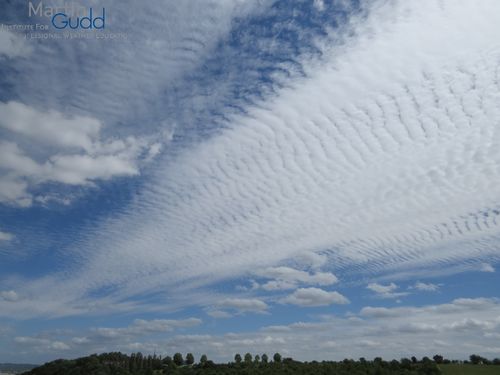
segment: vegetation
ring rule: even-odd
[[[435,374],[472,375],[487,375],[500,374],[500,359],[490,360],[474,355],[470,356],[470,361],[462,363],[445,359],[438,354],[431,359],[425,357],[420,360],[414,357],[399,360],[385,361],[379,357],[372,360],[361,358],[357,361],[346,359],[342,361],[301,362],[288,358],[282,358],[280,354],[276,352],[272,357],[274,361],[269,361],[266,354],[252,356],[249,352],[242,357],[239,353],[234,356],[234,361],[226,364],[217,364],[208,359],[206,355],[201,356],[199,362],[195,361],[193,354],[187,352],[185,359],[181,353],[175,353],[173,357],[145,356],[140,353],[133,353],[131,356],[117,352],[91,356],[70,360],[57,360],[23,373],[27,375],[161,375],[165,374],[188,375],[242,374],[249,375],[294,374],[369,375],[431,375]]]
[[[490,365],[483,365],[461,364],[445,364],[443,365],[439,365],[440,370],[441,370],[443,375],[500,375],[500,366]]]

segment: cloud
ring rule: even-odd
[[[280,266],[282,267],[267,268],[261,271],[257,272],[257,275],[264,278],[269,278],[275,280],[268,281],[260,286],[263,289],[268,291],[279,290],[295,289],[298,284],[321,285],[321,286],[334,284],[339,281],[336,276],[329,272],[320,272],[310,273],[288,267]]]
[[[326,264],[329,258],[325,255],[316,253],[311,251],[307,251],[300,254],[293,259],[302,265],[308,266],[314,269],[320,268]]]
[[[206,311],[207,315],[217,319],[226,318],[231,318],[233,315],[227,312],[228,311],[209,309],[207,310]]]
[[[231,29],[233,18],[252,14],[260,3],[244,2],[213,2],[206,6],[202,4],[195,9],[193,4],[183,3],[166,3],[156,0],[139,5],[129,0],[122,1],[110,0],[106,4],[112,11],[109,16],[121,22],[113,22],[113,32],[126,37],[105,41],[92,38],[79,40],[79,49],[64,40],[51,39],[49,43],[30,43],[33,55],[38,59],[13,59],[8,67],[14,73],[3,79],[11,89],[10,94],[21,102],[40,108],[52,108],[58,111],[82,114],[91,114],[122,133],[125,127],[154,129],[164,121],[168,122],[181,119],[186,116],[185,111],[189,105],[195,113],[199,106],[196,101],[205,102],[207,98],[194,93],[196,84],[191,83],[193,97],[186,98],[184,87],[178,88],[179,84],[213,54],[218,42],[224,39]],[[3,13],[5,19],[26,23],[24,14],[18,14],[23,2],[8,4]],[[132,23],[150,25],[152,29],[130,28]],[[176,95],[180,96],[185,103],[182,108],[178,105],[180,100]],[[135,54],[130,54],[131,47],[135,50]],[[165,97],[166,92],[171,93],[170,97]],[[95,70],[96,62],[100,68]]]
[[[30,139],[36,142],[58,147],[70,147],[78,150],[82,149],[89,152],[95,147],[94,143],[99,136],[102,125],[97,119],[91,117],[81,116],[67,116],[57,111],[52,110],[46,111],[40,111],[19,102],[12,101],[5,103],[0,103],[0,126],[12,132]]]
[[[0,184],[0,202],[28,206],[33,202],[33,195],[29,190],[34,189],[45,183],[51,182],[75,186],[92,186],[96,180],[106,180],[119,176],[133,176],[138,174],[141,159],[150,159],[159,152],[159,143],[146,138],[128,137],[121,139],[102,139],[100,132],[103,125],[95,118],[80,116],[68,116],[54,110],[40,111],[18,102],[11,101],[7,103],[0,103],[0,126],[14,134],[15,141],[0,141],[0,168],[5,171],[5,177]],[[36,196],[35,201],[42,201],[47,195]],[[34,155],[26,154],[29,148]],[[65,199],[54,197],[56,201]],[[24,150],[19,144],[25,144]]]
[[[372,307],[368,306],[361,309],[360,314],[362,316],[366,316],[370,317],[381,318],[395,316],[399,316],[400,313],[396,310],[390,308],[380,307]]]
[[[480,271],[483,272],[487,272],[492,273],[490,272],[495,272],[495,271],[494,267],[490,264],[486,263],[482,263],[480,267]]]
[[[448,1],[444,7],[428,0],[423,3],[390,2],[371,7],[364,18],[352,17],[353,37],[341,45],[325,39],[321,60],[302,58],[303,77],[295,78],[261,102],[257,101],[242,114],[228,114],[228,120],[218,134],[186,147],[157,170],[151,182],[145,183],[140,200],[112,219],[96,223],[80,246],[88,250],[82,270],[72,274],[84,284],[88,277],[94,286],[117,285],[124,296],[186,283],[205,285],[240,277],[249,271],[280,264],[307,250],[327,255],[331,273],[344,272],[352,277],[394,274],[406,275],[416,270],[444,272],[471,259],[497,259],[492,245],[499,236],[495,203],[500,155],[494,124],[499,115],[497,103],[498,87],[493,84],[499,55],[494,3],[478,7]],[[135,252],[137,248],[146,249],[138,264]],[[277,283],[268,287],[289,287]]]
[[[261,300],[254,298],[228,298],[219,302],[217,305],[218,308],[227,309],[233,309],[239,312],[265,312],[268,308],[267,304]]]
[[[13,239],[15,237],[11,234],[6,232],[0,231],[0,241],[9,241]]]
[[[300,288],[288,296],[280,300],[280,302],[293,305],[313,307],[314,306],[324,306],[334,304],[348,304],[349,300],[345,297],[339,293],[335,291],[330,292],[317,288],[312,287],[310,288]]]
[[[367,289],[371,290],[371,291],[375,292],[377,297],[386,299],[397,298],[404,296],[409,294],[406,292],[395,292],[398,288],[397,284],[391,283],[387,285],[386,285],[375,283],[371,283],[367,285]]]
[[[7,58],[14,58],[25,57],[29,56],[32,52],[32,48],[27,43],[25,38],[21,35],[7,29],[2,24],[2,28],[0,28],[0,60]]]
[[[430,283],[416,282],[413,288],[420,291],[427,291],[431,292],[436,291],[440,288],[440,286],[436,284]]]
[[[62,350],[65,351],[71,348],[70,346],[63,342],[59,341],[52,341],[48,339],[31,337],[22,336],[14,337],[14,342],[21,345],[25,348],[31,348],[35,350],[44,352],[49,351],[57,352]]]
[[[111,328],[101,327],[93,329],[92,333],[96,336],[108,339],[132,338],[149,335],[154,333],[169,332],[179,328],[186,328],[199,325],[203,322],[196,318],[187,318],[189,319],[175,320],[158,319],[150,320],[136,319],[130,326],[122,328]]]
[[[19,345],[43,345],[52,342],[61,342],[72,348],[67,355],[75,357],[83,352],[110,351],[140,351],[164,355],[179,352],[192,352],[197,357],[206,353],[210,359],[224,362],[232,359],[235,353],[266,353],[270,355],[276,352],[300,360],[314,360],[354,358],[362,357],[371,358],[378,356],[388,359],[395,358],[432,356],[437,353],[453,359],[466,359],[472,351],[491,358],[496,355],[497,340],[500,334],[500,305],[497,299],[480,298],[472,299],[461,298],[447,303],[433,305],[380,308],[366,306],[356,313],[343,316],[334,314],[307,321],[297,321],[290,324],[278,326],[264,326],[258,329],[237,333],[199,334],[186,333],[169,336],[139,336],[130,337],[116,336],[112,338],[93,335],[90,331],[76,335],[55,333],[44,337],[19,337],[13,341]],[[48,346],[42,349],[48,354],[52,350]]]
[[[19,299],[19,295],[13,290],[8,290],[6,291],[0,291],[0,298],[8,302],[14,302],[18,300]]]
[[[325,28],[302,43],[309,30],[283,16],[300,37],[296,48],[309,53],[291,56],[290,63],[267,62],[281,78],[264,76],[271,87],[256,79],[249,99],[247,86],[232,76],[248,77],[235,68],[243,61],[239,52],[245,36],[258,49],[264,44],[276,56],[282,53],[275,40],[257,33],[263,26],[250,17],[232,23],[234,11],[215,7],[195,15],[183,2],[178,12],[189,15],[189,24],[168,7],[162,9],[155,39],[138,30],[139,51],[129,56],[130,45],[112,44],[104,54],[103,47],[86,49],[116,60],[116,56],[124,57],[119,68],[100,59],[102,71],[45,59],[59,48],[69,56],[73,54],[58,43],[39,58],[53,63],[47,75],[45,63],[14,75],[24,82],[16,87],[16,100],[48,117],[51,109],[67,120],[92,117],[107,125],[99,133],[100,144],[114,156],[109,127],[126,120],[133,124],[163,124],[168,107],[182,136],[173,154],[164,155],[151,177],[141,183],[140,196],[124,209],[91,220],[78,234],[59,247],[67,259],[78,258],[63,272],[14,282],[13,288],[24,296],[28,290],[34,298],[29,313],[43,315],[87,313],[91,310],[164,308],[137,297],[149,293],[164,297],[177,306],[200,303],[188,297],[225,280],[239,280],[257,270],[288,263],[306,251],[323,255],[322,268],[342,278],[359,279],[391,275],[409,278],[412,272],[459,272],[473,260],[495,262],[498,258],[498,195],[500,151],[497,71],[500,54],[496,3],[420,2],[371,2],[360,16],[345,12],[349,30]],[[34,137],[5,127],[4,131],[20,139],[6,139],[4,146],[10,172],[0,181],[3,200],[29,206],[41,166],[49,165],[49,176],[56,181],[92,182],[113,170],[115,158],[96,176],[86,174],[96,166],[84,148],[77,161],[67,152],[36,157],[26,143]],[[56,88],[42,83],[57,81],[52,74],[72,76],[72,69],[85,72],[79,81],[60,82]],[[191,95],[197,79],[210,64],[222,71],[199,82],[200,95]],[[244,68],[259,78],[265,56],[259,54]],[[163,40],[165,25],[176,25],[181,39]],[[135,166],[136,154],[127,157],[128,144],[123,146],[122,166]],[[18,311],[9,306],[1,312],[13,316],[27,313],[26,305],[19,303]],[[40,77],[31,84],[50,90],[42,93],[25,90],[31,77]],[[74,85],[82,89],[62,102],[56,101]],[[286,288],[292,283],[274,281],[269,287]],[[174,80],[176,92],[162,95]],[[68,168],[74,160],[78,169],[75,177]],[[92,116],[77,108],[93,108]],[[216,45],[226,46],[227,50],[215,50]],[[243,100],[230,100],[241,93]],[[134,16],[145,18],[143,11]]]
[[[62,349],[66,352],[65,356],[72,357],[80,356],[84,353],[110,351],[120,350],[123,351],[135,351],[133,346],[146,347],[148,352],[156,351],[158,353],[159,346],[155,348],[146,344],[139,344],[140,340],[157,340],[159,336],[164,340],[169,333],[178,330],[185,330],[200,325],[202,321],[196,318],[187,318],[185,319],[154,319],[150,320],[136,319],[129,326],[112,328],[106,327],[97,327],[79,331],[73,330],[61,330],[57,329],[50,331],[45,331],[33,336],[18,336],[13,338],[12,343],[16,349],[35,351],[37,353],[59,353]]]
[[[324,1],[322,0],[314,0],[314,2],[313,4],[315,8],[319,11],[323,11],[325,7]]]
[[[399,287],[395,284],[393,283],[387,284],[389,285],[384,285],[376,283],[372,283],[368,284],[367,289],[369,289],[379,294],[385,294],[390,293],[397,289]]]

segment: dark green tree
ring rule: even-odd
[[[433,358],[436,363],[439,364],[443,363],[443,359],[444,359],[442,355],[435,354]]]
[[[242,362],[242,358],[240,354],[238,353],[237,353],[234,358],[234,362],[237,364],[240,364]]]
[[[412,363],[410,359],[406,358],[402,358],[400,362],[401,363],[401,367],[406,370],[410,370],[411,368],[411,363]]]
[[[484,359],[480,356],[475,354],[471,354],[469,358],[471,363],[475,365],[476,365],[483,362]]]
[[[200,363],[201,365],[205,365],[206,364],[208,360],[206,355],[204,353],[200,358]]]
[[[167,355],[164,359],[163,357],[162,363],[167,366],[170,367],[172,367],[174,364],[172,357],[171,357]]]
[[[261,358],[261,362],[265,364],[269,363],[268,362],[268,358],[267,354],[264,353]]]
[[[252,363],[252,355],[250,353],[246,353],[244,356],[244,361],[246,365],[247,363],[247,365]]]
[[[181,353],[175,353],[173,359],[174,363],[178,366],[181,366],[184,362],[183,357]]]
[[[193,354],[191,353],[187,353],[186,355],[186,359],[185,361],[187,365],[191,365],[193,364],[195,360]]]
[[[273,357],[274,362],[279,363],[281,362],[281,355],[279,353],[275,353]]]

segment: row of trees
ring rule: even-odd
[[[247,352],[244,356],[244,363],[248,365],[253,363],[254,364],[258,364],[260,363],[267,364],[269,361],[267,354],[263,353],[261,358],[257,353],[252,359],[252,354],[248,353]],[[282,361],[282,356],[278,353],[274,353],[273,358],[274,362],[279,363]],[[236,354],[234,358],[234,363],[239,364],[243,363],[242,362],[242,358],[240,354]]]
[[[206,355],[202,355],[196,364],[193,353],[188,353],[185,357],[180,353],[164,357],[153,355],[145,356],[141,353],[134,353],[130,355],[114,352],[80,358],[73,360],[59,360],[50,362],[25,373],[25,375],[165,375],[169,374],[184,375],[226,375],[247,374],[245,375],[316,374],[347,375],[399,375],[403,373],[409,375],[436,375],[441,373],[438,365],[448,361],[440,355],[436,355],[432,359],[425,357],[420,360],[414,357],[399,360],[385,361],[380,357],[370,360],[361,357],[358,361],[347,359],[339,362],[333,361],[321,361],[301,362],[288,358],[284,358],[278,353],[274,354],[271,361],[267,354],[254,355],[247,353],[243,356],[236,354],[232,363],[217,364],[209,360]],[[496,359],[492,361],[477,355],[470,355],[470,364],[495,364],[500,365],[500,360]]]

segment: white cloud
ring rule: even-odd
[[[28,347],[40,352],[52,351],[55,352],[63,350],[69,350],[70,346],[63,342],[59,341],[54,341],[47,339],[43,338],[29,337],[23,336],[19,336],[14,338],[15,343],[21,344],[24,349]]]
[[[339,293],[335,291],[330,292],[317,288],[312,287],[310,288],[300,288],[288,296],[280,300],[282,303],[298,305],[299,306],[322,306],[334,304],[348,304],[349,300],[345,297]]]
[[[311,251],[307,251],[300,254],[293,259],[302,265],[309,266],[314,269],[320,268],[326,264],[329,258],[325,255],[316,253]]]
[[[96,118],[81,116],[66,116],[59,112],[53,110],[45,111],[39,111],[34,108],[18,102],[12,101],[5,103],[0,103],[0,126],[12,132],[33,140],[33,141],[59,147],[70,147],[78,150],[82,149],[90,152],[95,147],[94,142],[98,139],[102,124]]]
[[[393,283],[387,284],[389,285],[384,285],[376,283],[372,283],[368,284],[367,288],[379,294],[385,294],[390,293],[396,290],[399,287],[395,284]]]
[[[473,352],[491,358],[497,354],[498,340],[500,336],[500,305],[498,300],[485,298],[470,299],[462,298],[443,304],[414,307],[410,306],[389,308],[364,307],[359,313],[347,316],[329,315],[318,320],[300,321],[287,325],[263,327],[257,330],[237,333],[203,334],[182,334],[165,337],[116,336],[112,337],[97,336],[91,332],[84,332],[78,336],[70,335],[66,338],[58,334],[41,337],[18,337],[13,342],[22,346],[37,347],[48,353],[52,352],[51,343],[61,342],[73,349],[67,356],[76,356],[97,351],[141,351],[145,353],[170,354],[177,352],[193,352],[196,357],[206,353],[210,359],[224,362],[232,359],[235,353],[266,353],[270,355],[276,352],[301,360],[313,360],[353,358],[381,356],[386,359],[415,356],[420,357],[441,354],[448,358],[465,359]]]
[[[195,318],[190,318],[186,319],[178,320],[156,319],[153,320],[135,319],[133,326],[129,329],[133,331],[148,333],[159,332],[164,332],[171,331],[178,328],[183,328],[196,326],[202,323],[201,319]]]
[[[130,326],[122,328],[113,328],[101,327],[93,329],[92,333],[96,336],[108,339],[135,338],[136,337],[149,335],[154,333],[169,332],[179,328],[184,328],[193,327],[201,324],[202,320],[195,318],[187,318],[189,319],[175,320],[158,319],[150,320],[136,319]]]
[[[323,0],[314,0],[314,2],[313,4],[315,8],[319,11],[323,11],[325,6]]]
[[[227,298],[220,301],[217,305],[218,308],[223,309],[233,309],[239,312],[264,312],[268,309],[268,305],[264,301],[254,298]]]
[[[6,232],[0,231],[0,241],[8,241],[12,240],[14,236],[11,234]]]
[[[27,57],[32,53],[32,49],[25,38],[21,35],[20,35],[3,27],[0,30],[0,60],[7,58]]]
[[[209,309],[206,311],[207,315],[217,319],[226,318],[231,318],[233,315],[227,312],[228,311]]]
[[[431,283],[416,282],[413,288],[420,291],[429,291],[431,292],[439,290],[439,285]]]
[[[495,271],[494,267],[490,264],[486,263],[482,263],[480,267],[480,271],[483,272],[491,272],[489,273],[495,272]]]
[[[407,295],[409,294],[406,292],[397,292],[395,291],[399,288],[396,284],[392,283],[385,285],[377,283],[371,283],[367,285],[367,289],[368,289],[376,293],[376,296],[380,298],[388,298],[386,299],[396,298]]]
[[[305,251],[322,253],[332,273],[343,272],[353,278],[394,275],[406,277],[413,272],[455,272],[471,260],[497,262],[499,256],[495,246],[499,235],[497,203],[500,180],[500,145],[497,73],[500,54],[497,17],[500,5],[493,1],[476,3],[426,0],[419,2],[396,1],[371,3],[362,18],[351,17],[352,36],[338,44],[329,39],[317,41],[323,55],[317,62],[303,57],[300,62],[305,75],[291,80],[260,102],[244,108],[241,115],[227,114],[228,122],[214,135],[188,145],[160,166],[150,182],[144,182],[141,198],[131,203],[126,212],[119,212],[89,225],[67,250],[84,256],[71,272],[53,276],[51,289],[68,288],[68,300],[32,309],[38,313],[50,313],[50,309],[72,313],[81,311],[81,300],[113,285],[113,300],[125,301],[142,293],[164,293],[180,304],[197,303],[185,297],[200,287],[233,278],[237,280],[255,270],[286,263]],[[133,111],[144,112],[144,107],[124,97],[132,91],[124,88],[123,95],[94,98],[96,90],[86,90],[73,104],[86,108],[108,108],[116,116],[117,101],[127,117]],[[29,205],[29,186],[16,175],[8,176],[0,183],[9,185],[0,194],[8,199],[20,191],[19,199]],[[33,170],[44,164],[29,156],[21,144],[11,155],[20,169]],[[127,89],[129,76],[142,77],[141,67],[120,70]],[[142,92],[160,92],[153,82]],[[148,66],[161,66],[154,55]],[[37,289],[27,281],[20,288]],[[9,307],[8,314],[22,313]],[[101,87],[104,94],[109,94],[109,87]],[[332,30],[334,41],[341,38]]]
[[[18,300],[19,299],[19,295],[13,290],[8,290],[4,291],[0,291],[0,298],[6,301],[10,302],[14,302]]]
[[[216,135],[182,152],[163,170],[159,170],[150,186],[128,212],[102,224],[89,241],[94,249],[107,249],[87,254],[89,258],[79,277],[84,284],[89,274],[96,285],[119,282],[123,294],[138,293],[195,278],[200,285],[215,282],[281,263],[307,250],[320,251],[328,256],[331,267],[366,275],[409,272],[413,270],[446,270],[448,266],[465,263],[471,258],[499,257],[489,245],[499,233],[491,202],[499,201],[494,186],[500,184],[498,142],[495,124],[500,115],[496,99],[499,89],[493,84],[499,53],[496,3],[488,2],[480,6],[449,1],[442,7],[431,1],[415,3],[402,1],[379,4],[371,9],[367,18],[353,19],[354,37],[341,46],[326,47],[321,62],[303,62],[307,77],[291,82],[272,97],[247,109],[248,115],[232,116],[226,128]],[[159,276],[144,277],[144,269],[168,269]],[[147,249],[138,267],[134,253],[137,248]],[[477,217],[476,210],[489,211],[489,216]]]
[[[91,342],[91,340],[87,337],[73,337],[71,340],[73,343],[78,345],[87,344]]]
[[[52,182],[70,185],[92,186],[95,180],[106,180],[119,176],[132,176],[138,174],[141,159],[150,160],[159,153],[160,145],[146,138],[128,137],[121,139],[102,139],[100,132],[103,125],[95,118],[79,116],[67,116],[54,110],[40,111],[18,102],[0,103],[0,126],[14,134],[16,142],[10,141],[0,141],[0,169],[6,170],[5,177],[0,184],[0,202],[28,206],[33,203],[33,196],[29,190],[46,182]],[[36,196],[35,201],[43,200],[48,195]],[[64,201],[64,198],[53,197],[53,201]],[[30,156],[25,150],[35,149]],[[20,144],[26,144],[25,149],[21,148]]]
[[[295,282],[280,280],[273,280],[265,283],[259,286],[261,288],[264,290],[269,291],[274,291],[287,290],[294,289],[298,286]]]
[[[390,308],[380,307],[373,307],[367,306],[369,307],[364,307],[360,312],[360,316],[365,316],[378,318],[385,317],[398,316],[399,312],[396,310]]]
[[[281,266],[279,267],[271,267],[257,272],[256,274],[261,277],[271,279],[275,279],[262,284],[260,287],[265,290],[269,291],[282,290],[295,289],[298,284],[321,285],[319,286],[331,285],[338,282],[337,276],[329,272],[319,272],[311,273],[288,267]]]

